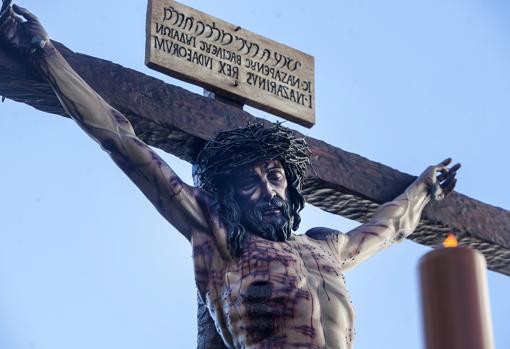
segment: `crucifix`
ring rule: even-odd
[[[367,219],[371,211],[375,208],[374,202],[376,204],[387,200],[381,199],[377,200],[374,196],[367,196],[371,199],[366,199],[365,193],[361,191],[357,192],[343,189],[346,192],[341,192],[341,189],[332,185],[329,187],[325,185],[327,177],[323,178],[319,177],[321,172],[319,170],[316,177],[310,175],[305,187],[305,194],[308,200],[313,202],[313,194],[320,192],[321,195],[324,195],[329,198],[334,196],[335,194],[342,193],[340,196],[338,201],[334,204],[328,204],[333,206],[333,205],[344,202],[348,203],[348,205],[340,205],[333,209],[330,206],[329,210],[337,210],[337,212],[351,212],[346,214],[352,214],[351,218],[352,217],[356,218],[363,220]],[[183,147],[178,147],[174,144],[175,145],[166,145],[169,147],[181,148],[175,150],[180,153],[185,158],[191,158],[197,156],[191,152],[195,152],[197,148],[201,147],[201,139],[196,137],[195,142],[199,144],[191,144],[189,148]],[[225,110],[232,111],[233,115],[238,115],[242,118],[248,117],[245,113],[232,109],[228,106],[224,106],[216,103],[218,102],[211,101],[203,102],[203,101],[199,103],[206,103],[206,107],[209,106],[217,106]],[[316,203],[319,205],[328,205],[327,200],[326,201],[323,196],[322,198],[316,198]],[[428,230],[428,233],[434,232],[434,223],[430,223],[431,228],[422,230]],[[182,132],[182,128],[179,127],[175,134],[178,136],[183,134],[178,132]],[[326,159],[314,159],[318,164]],[[337,153],[337,150],[329,148],[333,153]],[[185,121],[183,121],[182,127],[186,129]],[[154,126],[155,128],[161,125],[156,123]],[[329,182],[332,184],[341,184],[337,182]],[[342,153],[338,152],[337,156],[342,156]],[[329,193],[326,191],[319,189],[328,189]],[[360,205],[358,209],[356,209],[356,205]],[[188,127],[190,128],[185,131],[189,131],[192,127]],[[403,176],[401,178],[405,179],[407,177]],[[189,98],[198,98],[193,96]],[[209,136],[201,136],[206,138]],[[153,142],[157,142],[157,140],[153,140]],[[328,147],[323,148],[328,150]],[[328,172],[323,170],[323,173]],[[434,217],[432,212],[431,217]],[[194,138],[187,138],[192,140]],[[318,167],[323,168],[322,165]],[[6,92],[5,95],[9,96]],[[196,131],[199,132],[205,132],[203,131]],[[219,121],[221,123],[225,121]],[[141,131],[140,134],[144,134]],[[317,143],[315,146],[319,146]],[[364,180],[361,177],[360,180]],[[395,182],[399,182],[397,179]],[[306,191],[307,187],[309,191]],[[388,176],[391,178],[391,175]],[[355,162],[355,158],[353,161]],[[332,180],[331,178],[328,179]]]

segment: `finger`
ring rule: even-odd
[[[456,185],[457,181],[458,180],[454,178],[447,186],[443,188],[443,192],[445,195],[445,196],[451,193],[454,189]]]
[[[447,174],[449,171],[447,167],[445,165],[444,167],[440,167],[436,169],[439,172],[443,175]]]
[[[15,4],[14,3],[12,7],[15,13],[22,16],[26,19],[28,20],[37,21],[38,19],[37,17],[25,8],[19,6]]]
[[[460,169],[461,165],[460,163],[455,164],[457,165],[452,166],[449,170],[447,169],[441,169],[440,171],[441,173],[437,178],[440,182],[443,181],[452,175],[455,176],[458,169]]]
[[[8,8],[9,8],[12,1],[13,0],[3,0],[2,6],[0,10],[0,13],[2,13]]]
[[[445,187],[446,186],[455,178],[455,174],[449,174],[449,175],[445,180],[440,183],[441,187]]]
[[[435,166],[433,166],[436,172],[440,172],[441,174],[445,175],[449,170],[447,166],[451,163],[452,159],[451,158],[447,158]]]
[[[451,163],[452,159],[450,158],[448,158],[444,160],[438,164],[438,167],[443,167],[447,166]]]
[[[9,8],[3,12],[0,16],[0,30],[3,31],[13,25],[16,20],[18,19],[16,15],[13,11],[12,8]]]
[[[436,170],[441,173],[438,175],[437,176],[437,181],[440,182],[444,181],[445,179],[449,177],[450,173],[448,169],[449,168],[444,168]]]
[[[439,174],[437,177],[437,181],[441,182],[445,180],[448,177],[449,173],[447,172],[446,172]]]
[[[454,173],[448,173],[444,175],[440,175],[437,177],[437,181],[441,183],[442,183],[450,179],[450,178],[454,178],[456,176],[456,172],[452,172]]]
[[[0,12],[0,21],[2,21],[9,17],[10,15],[14,16],[14,14],[11,7],[9,6],[4,8],[5,3],[6,4],[4,1],[2,8]],[[10,3],[10,0],[9,1]]]
[[[448,170],[451,172],[455,172],[462,167],[461,166],[461,165],[462,164],[458,163],[454,165]]]

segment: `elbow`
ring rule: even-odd
[[[403,240],[413,232],[407,232],[403,230],[400,230],[395,234],[394,239],[393,239],[395,243],[399,243],[403,241],[405,241]]]
[[[115,138],[111,137],[106,137],[102,139],[98,139],[97,141],[103,150],[109,153],[114,153],[118,152],[119,146],[118,147],[118,142]]]
[[[110,112],[114,120],[114,122],[117,126],[118,128],[119,129],[126,133],[135,134],[134,130],[131,124],[125,115],[120,112],[114,108],[112,106]]]

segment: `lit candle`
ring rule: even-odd
[[[420,261],[420,266],[423,314],[423,321],[425,332],[426,349],[490,349],[494,348],[486,278],[486,263],[482,254],[475,250],[463,246],[457,247],[455,236],[451,234],[444,244],[445,248],[437,249],[426,254]]]

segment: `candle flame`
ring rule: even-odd
[[[443,246],[446,248],[456,247],[458,246],[458,242],[454,233],[449,233],[447,238],[443,241]]]

